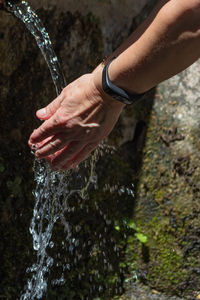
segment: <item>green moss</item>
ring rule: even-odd
[[[144,220],[141,220],[136,217],[137,221],[137,225],[141,227],[142,232],[148,237],[148,240],[146,252],[148,253],[148,260],[145,256],[144,249],[133,236],[128,238],[128,246],[126,251],[127,255],[127,263],[130,269],[129,274],[130,272],[129,278],[133,278],[135,273],[140,274],[140,280],[145,281],[148,285],[153,287],[168,294],[176,294],[180,296],[187,295],[191,295],[191,290],[195,289],[199,284],[199,279],[192,271],[198,266],[199,256],[198,249],[194,250],[194,240],[189,238],[191,232],[188,232],[192,222],[194,231],[198,231],[199,225],[199,220],[195,225],[191,220],[174,229],[167,217],[154,217],[149,223]],[[187,282],[188,278],[193,278],[192,288],[190,284],[183,286]],[[187,235],[188,239],[187,244],[185,241]],[[188,253],[187,249],[190,249]]]
[[[146,230],[148,231],[149,239],[150,257],[150,261],[153,260],[149,265],[149,269],[147,279],[152,286],[157,282],[159,277],[159,282],[157,285],[158,288],[166,290],[167,287],[173,288],[182,281],[184,280],[187,275],[183,268],[183,262],[184,264],[183,256],[181,250],[177,246],[177,240],[173,232],[173,228],[169,224],[165,224],[162,220],[162,224],[159,219],[160,218],[155,217],[147,226]]]

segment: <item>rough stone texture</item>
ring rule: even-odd
[[[143,230],[149,237],[148,245],[138,257],[139,267],[139,275],[143,281],[160,290],[184,296],[184,299],[194,299],[199,294],[200,278],[199,274],[200,258],[200,216],[200,205],[199,201],[200,193],[199,181],[200,177],[199,126],[199,87],[200,63],[199,61],[180,74],[161,84],[157,92],[147,132],[146,144],[144,148],[141,171],[137,188],[137,200],[138,204],[135,214],[136,223],[140,224]]]
[[[144,6],[148,1],[146,0],[135,1],[125,0],[95,0],[82,1],[76,0],[67,0],[69,1],[61,0],[56,1],[54,0],[44,0],[40,1],[36,0],[31,1],[35,7],[41,6],[47,9],[52,6],[52,7],[56,7],[57,11],[69,11],[73,13],[79,12],[84,16],[92,13],[99,21],[100,27],[102,32],[102,36],[104,47],[104,55],[108,55],[112,50],[113,48],[117,47],[124,37],[126,37],[129,30],[132,24],[133,18],[139,14]]]
[[[175,296],[170,296],[166,294],[164,294],[154,289],[149,288],[148,286],[137,282],[131,281],[130,281],[127,287],[127,291],[124,295],[119,298],[119,300],[162,300],[183,300],[185,299]]]
[[[145,284],[155,288],[157,292],[153,293],[142,285],[133,284],[134,290],[127,284],[127,291],[121,299],[175,299],[174,295],[178,295],[183,299],[194,299],[199,292],[200,239],[199,224],[199,130],[198,109],[200,104],[198,93],[199,61],[188,70],[161,85],[157,92],[153,91],[135,107],[129,108],[124,112],[109,140],[112,145],[121,145],[113,154],[107,153],[101,158],[97,167],[99,180],[99,189],[91,194],[91,199],[83,203],[77,202],[76,213],[72,212],[67,216],[75,233],[79,238],[81,246],[90,237],[92,242],[98,243],[100,234],[109,241],[103,248],[104,253],[99,257],[99,266],[94,259],[89,257],[90,247],[76,249],[83,257],[78,265],[74,265],[73,271],[66,275],[68,285],[59,288],[49,287],[47,299],[83,299],[91,286],[89,275],[94,274],[94,268],[99,268],[101,281],[104,287],[110,285],[111,289],[103,294],[102,299],[109,299],[116,294],[122,294],[122,275],[119,281],[116,274],[122,265],[129,268],[129,279],[138,278]],[[1,217],[0,231],[1,239],[0,252],[1,276],[1,293],[0,298],[17,299],[26,282],[25,270],[35,259],[28,229],[32,213],[33,201],[32,192],[33,186],[32,159],[27,143],[28,136],[34,127],[38,124],[34,116],[36,109],[51,101],[56,95],[47,67],[32,37],[18,20],[4,12],[0,12],[0,125],[1,131],[0,142],[0,183],[1,193],[0,197]],[[62,1],[48,0],[39,1],[34,0],[33,4],[44,23],[50,33],[56,52],[61,59],[67,83],[82,74],[90,71],[109,53],[118,45],[140,19],[137,15],[148,1],[127,1],[118,0]],[[53,234],[55,245],[53,250],[66,261],[73,260],[73,255],[68,252],[69,245],[61,249],[61,243],[65,238],[62,225],[58,223]],[[134,216],[135,223],[148,238],[148,244],[142,245],[136,238],[133,231],[123,227],[123,223]],[[105,258],[115,263],[114,271],[108,276],[100,269]],[[55,279],[55,274],[59,274],[63,262],[58,255],[55,259],[58,266],[50,275],[50,279]],[[104,231],[104,215],[108,215],[112,222],[108,227],[109,234]],[[113,249],[112,239],[117,242],[121,250],[119,259]],[[129,193],[134,181],[137,205]],[[85,279],[78,280],[78,275],[86,267]],[[75,228],[80,222],[82,227],[81,233],[76,233]],[[95,199],[99,203],[101,213],[94,208]],[[114,229],[116,224],[121,226],[119,233]],[[143,17],[148,9],[149,5],[141,12]],[[156,102],[150,115],[154,97]],[[99,291],[95,290],[93,296],[97,297]],[[99,283],[94,277],[92,282]],[[168,295],[163,297],[162,291]]]

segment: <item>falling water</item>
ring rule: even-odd
[[[57,95],[61,93],[62,89],[66,86],[65,78],[64,77],[57,57],[52,47],[52,44],[49,35],[41,21],[38,17],[34,10],[29,6],[28,2],[22,1],[18,4],[13,4],[8,1],[7,3],[9,12],[10,11],[18,18],[22,21],[33,36],[36,40],[37,44],[41,51],[47,63],[50,70],[53,81],[56,89]]]
[[[34,169],[35,173],[36,188],[34,194],[36,200],[33,212],[33,216],[30,227],[30,232],[33,238],[33,247],[37,254],[37,262],[26,271],[33,273],[32,277],[28,282],[26,291],[21,297],[21,299],[41,299],[47,288],[47,282],[45,277],[53,263],[53,258],[49,257],[46,251],[48,247],[52,248],[55,244],[51,240],[52,232],[55,222],[60,218],[63,222],[69,238],[70,234],[68,223],[64,221],[64,213],[67,209],[67,200],[75,193],[79,194],[82,198],[86,197],[87,189],[91,183],[95,184],[96,179],[94,167],[97,156],[96,153],[86,164],[82,173],[79,169],[60,173],[51,171],[44,161],[41,163],[36,160]],[[25,0],[17,4],[8,3],[8,8],[16,17],[20,19],[35,38],[38,45],[47,63],[51,73],[52,78],[56,88],[57,96],[66,85],[66,83],[58,59],[52,47],[52,44],[48,33],[35,12]],[[61,280],[64,284],[64,279]]]
[[[71,227],[66,219],[65,215],[76,208],[74,207],[69,207],[69,200],[75,195],[80,199],[86,199],[88,196],[88,191],[90,187],[97,188],[97,176],[95,172],[95,165],[101,152],[100,147],[81,167],[74,170],[60,173],[51,171],[45,161],[39,162],[35,160],[34,165],[36,188],[34,192],[35,202],[32,221],[29,229],[33,239],[33,247],[37,254],[37,260],[32,266],[27,269],[27,273],[31,273],[31,278],[28,280],[26,289],[20,300],[41,299],[44,295],[47,289],[47,280],[50,270],[54,263],[54,258],[49,255],[47,249],[54,248],[54,243],[52,239],[52,233],[55,223],[59,220],[63,225],[69,247],[69,252],[73,254],[75,249],[79,244],[79,240],[74,237],[71,231]],[[35,38],[38,45],[49,67],[56,89],[58,95],[66,85],[57,57],[54,52],[52,46],[49,36],[45,28],[33,9],[29,5],[25,0],[17,4],[8,3],[8,8],[16,17],[20,19]],[[112,251],[119,257],[119,250],[114,240],[108,241],[100,233],[98,236],[98,244],[92,245],[90,239],[87,243],[83,243],[83,250],[86,246],[90,247],[90,256],[94,256],[98,259],[97,253],[103,246],[103,261],[104,269],[113,271],[113,267],[105,253],[108,242],[112,244]],[[104,231],[107,232],[111,222],[108,215],[102,211],[97,201],[95,201],[94,206],[105,225]],[[52,285],[63,285],[65,282],[64,271],[70,271],[74,264],[67,263],[62,266],[63,272],[59,278],[52,281]],[[111,192],[115,191],[133,196],[133,191],[131,188],[127,189],[124,187],[115,186],[113,187],[108,185],[104,188]],[[91,285],[94,274],[89,276],[91,286],[88,291],[92,294],[96,287]],[[97,290],[101,293],[104,287],[99,283]],[[76,232],[81,231],[81,225],[76,225]],[[82,254],[78,253],[74,260],[80,259]],[[100,277],[98,270],[95,270],[95,276]],[[83,275],[79,274],[78,277],[81,281]],[[86,211],[88,212],[88,208],[86,205]],[[93,233],[97,236],[97,231]],[[65,247],[64,241],[62,246]]]

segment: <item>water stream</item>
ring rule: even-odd
[[[55,172],[51,171],[45,161],[41,162],[35,161],[34,165],[36,188],[34,192],[35,200],[35,204],[33,212],[33,216],[30,227],[30,232],[33,238],[33,247],[37,254],[37,262],[27,269],[27,273],[32,273],[32,278],[28,281],[26,290],[20,299],[41,299],[47,288],[47,283],[46,276],[53,264],[54,260],[47,253],[47,247],[53,248],[54,244],[51,240],[52,232],[55,223],[58,219],[62,220],[69,242],[70,240],[70,227],[65,220],[64,213],[68,208],[67,204],[70,197],[74,194],[79,194],[81,198],[85,198],[90,184],[96,185],[96,176],[94,170],[95,162],[97,158],[97,152],[91,159],[86,162],[84,168],[66,172]],[[53,49],[49,35],[41,21],[35,12],[25,0],[17,4],[8,3],[8,10],[23,22],[29,31],[34,37],[48,65],[58,96],[66,84],[62,71],[58,59]],[[56,283],[64,284],[64,280],[63,276],[60,280],[56,279]]]
[[[74,257],[72,262],[68,260],[62,262],[61,271],[59,277],[51,281],[50,285],[63,285],[66,283],[64,274],[67,270],[69,273],[72,269],[82,257],[82,251],[88,247],[90,257],[94,257],[98,262],[98,253],[102,248],[103,257],[102,266],[105,271],[112,271],[114,267],[109,260],[106,247],[110,244],[115,255],[119,258],[119,249],[114,240],[108,236],[108,239],[100,233],[94,232],[95,237],[98,233],[96,245],[89,239],[79,247],[80,242],[76,235],[82,230],[80,224],[76,225],[75,230],[76,234],[72,230],[66,215],[76,210],[75,205],[69,205],[70,199],[76,198],[80,209],[84,208],[87,213],[91,215],[89,208],[83,201],[88,198],[88,190],[97,188],[97,176],[95,172],[95,166],[102,151],[100,147],[91,157],[78,168],[72,171],[62,172],[55,172],[51,171],[45,161],[39,162],[35,159],[34,167],[36,187],[34,192],[35,202],[30,228],[30,232],[33,239],[33,247],[36,252],[37,256],[36,262],[26,270],[30,274],[26,287],[20,298],[21,300],[36,299],[41,299],[47,291],[48,280],[48,276],[52,267],[55,263],[55,257],[49,254],[49,249],[53,249],[55,245],[52,236],[53,228],[58,221],[62,224],[65,234],[65,239],[62,243],[63,248],[68,247],[68,252]],[[23,22],[29,31],[34,37],[49,67],[54,84],[58,95],[66,85],[64,77],[56,55],[53,50],[51,42],[48,33],[35,12],[25,0],[17,4],[8,3],[8,10]],[[98,213],[100,220],[104,226],[104,232],[107,233],[110,229],[111,220],[109,218],[109,214],[102,211],[97,201],[95,201],[93,207]],[[88,291],[91,295],[96,291],[100,294],[105,287],[100,284],[92,283],[94,276],[100,278],[100,272],[96,269],[88,278],[90,285]],[[132,197],[133,193],[131,188],[126,189],[125,187],[115,186],[113,190],[119,193],[126,193]],[[83,274],[77,274],[81,283],[83,277],[87,276],[87,271],[83,266]],[[106,188],[111,192],[113,188],[108,184]],[[82,299],[92,299],[88,297]]]
[[[53,49],[51,41],[48,33],[41,21],[34,10],[30,6],[27,1],[22,1],[18,4],[14,4],[8,1],[7,3],[9,12],[11,12],[24,23],[28,30],[33,35],[36,40],[37,44],[41,51],[47,63],[50,70],[53,81],[56,89],[57,95],[59,95],[64,87],[66,86],[66,82],[61,68],[56,55]]]

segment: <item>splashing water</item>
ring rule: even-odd
[[[52,238],[52,233],[55,223],[59,220],[63,224],[66,235],[66,240],[69,246],[69,251],[73,254],[79,243],[79,239],[75,239],[71,231],[71,227],[66,219],[65,214],[74,209],[69,206],[69,200],[75,195],[81,199],[87,199],[88,195],[88,190],[92,187],[97,189],[97,176],[95,172],[95,165],[100,155],[102,155],[102,149],[99,148],[81,167],[74,170],[60,173],[51,171],[46,163],[35,160],[34,167],[36,186],[34,193],[35,199],[35,203],[30,228],[30,232],[33,239],[33,247],[37,254],[37,260],[31,267],[27,269],[27,273],[31,273],[31,278],[28,280],[26,289],[20,300],[37,299],[41,299],[44,295],[47,289],[47,280],[50,269],[54,263],[54,258],[49,255],[47,249],[55,247]],[[64,77],[56,55],[53,50],[51,42],[47,31],[33,9],[29,5],[26,1],[22,1],[18,4],[13,4],[8,1],[8,8],[16,17],[20,19],[35,38],[38,45],[49,67],[54,84],[58,95],[66,85]],[[106,270],[112,270],[113,267],[105,253],[108,242],[101,233],[98,236],[98,244],[91,245],[91,241],[84,243],[82,248],[88,246],[90,250],[90,256],[96,256],[100,248],[102,248],[104,258],[103,265]],[[111,223],[109,216],[102,211],[98,203],[95,200],[94,205],[96,210],[98,210],[101,221],[105,223],[104,231],[107,232]],[[104,187],[105,191],[109,190],[111,193],[118,190],[118,193],[126,193],[133,196],[133,189],[126,190],[126,187],[110,186],[109,184]],[[64,271],[71,271],[71,266],[68,262],[63,265],[63,272],[59,278],[52,281],[52,285],[63,285],[65,282]],[[113,250],[119,257],[119,250],[114,240],[111,239]],[[74,260],[76,266],[76,260],[81,258],[82,254],[80,252]],[[103,289],[101,283],[97,288],[100,294]],[[76,232],[81,231],[81,225],[76,225]],[[91,295],[96,287],[91,285],[90,290]],[[98,270],[95,270],[95,276],[99,277]],[[89,281],[92,282],[93,275],[90,275]],[[79,274],[80,281],[84,275]],[[98,235],[95,231],[93,235]],[[62,246],[65,247],[64,241]]]
[[[21,298],[21,300],[32,299],[41,299],[47,288],[47,280],[45,278],[53,264],[54,260],[47,253],[47,247],[53,248],[55,244],[51,240],[53,227],[57,220],[60,219],[64,226],[67,237],[68,240],[71,235],[69,223],[65,221],[64,214],[68,208],[68,200],[74,193],[79,194],[82,198],[86,197],[85,186],[95,182],[95,177],[93,171],[96,158],[94,155],[90,162],[90,167],[85,168],[89,174],[85,174],[86,176],[84,180],[80,170],[62,173],[54,172],[51,171],[46,164],[42,164],[35,161],[35,178],[37,185],[34,194],[36,200],[33,213],[33,216],[30,227],[30,232],[33,238],[33,247],[36,252],[37,250],[37,262],[31,267],[27,269],[27,272],[33,273],[32,279],[28,281],[26,293]],[[91,176],[91,182],[86,182],[87,175]],[[64,285],[65,281],[63,277],[62,282],[56,282]]]
[[[69,231],[69,227],[66,221],[64,223],[64,213],[67,208],[67,200],[75,193],[79,194],[82,198],[86,197],[88,187],[91,183],[95,184],[96,180],[94,169],[95,162],[98,155],[94,155],[85,165],[85,168],[82,169],[82,175],[79,169],[72,171],[60,173],[51,171],[45,162],[39,163],[36,159],[34,168],[35,174],[36,187],[34,194],[36,200],[33,213],[33,216],[30,227],[30,232],[33,238],[33,247],[36,252],[37,250],[37,262],[31,267],[27,269],[27,272],[32,272],[33,274],[32,278],[28,282],[26,292],[21,297],[22,300],[29,299],[41,299],[47,288],[47,282],[45,277],[53,263],[53,258],[49,257],[46,251],[47,247],[53,248],[54,244],[51,240],[52,232],[54,225],[58,219],[62,220],[66,230]],[[58,95],[66,85],[64,77],[59,64],[58,59],[52,47],[48,32],[46,30],[35,12],[26,1],[22,1],[18,4],[13,4],[8,1],[8,10],[11,12],[24,23],[27,28],[35,38],[38,45],[49,67],[53,81],[55,85],[57,94]],[[67,232],[68,236],[70,236],[70,232]],[[65,200],[60,201],[61,198]]]

